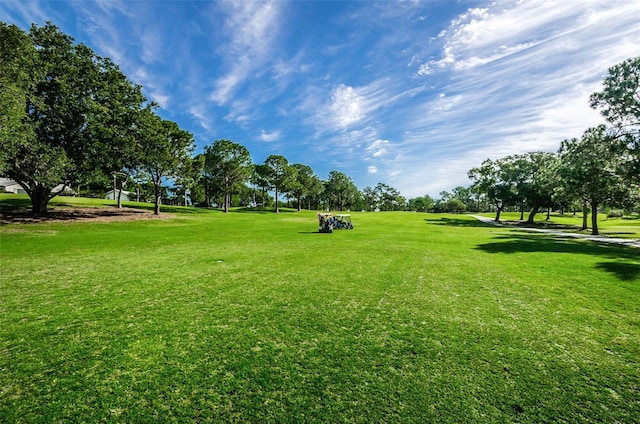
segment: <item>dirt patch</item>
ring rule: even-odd
[[[30,224],[48,222],[84,222],[88,221],[101,222],[129,221],[147,219],[167,219],[173,217],[173,214],[162,213],[158,216],[148,211],[131,208],[102,207],[98,208],[54,208],[49,210],[47,216],[36,216],[32,215],[30,210],[24,209],[17,209],[8,211],[0,210],[0,225],[15,224]]]

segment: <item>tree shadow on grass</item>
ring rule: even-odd
[[[428,224],[435,225],[440,225],[460,227],[490,227],[494,226],[490,223],[486,223],[472,217],[462,218],[441,217],[436,219],[427,218],[423,220]]]
[[[5,211],[3,212],[11,211],[19,209],[31,209],[31,202],[29,198],[25,198],[19,197],[21,198],[5,198],[0,200],[0,211]]]
[[[636,264],[620,262],[602,262],[598,264],[597,263],[596,267],[603,270],[613,274],[617,276],[617,278],[623,281],[640,281],[640,265]]]
[[[540,252],[581,254],[618,260],[614,262],[609,261],[597,263],[597,268],[613,274],[622,281],[632,281],[640,279],[640,264],[638,260],[640,256],[640,251],[636,248],[627,246],[557,237],[546,234],[542,235],[529,233],[521,234],[514,233],[507,235],[503,235],[496,237],[494,242],[479,245],[474,249],[496,254],[531,253]]]

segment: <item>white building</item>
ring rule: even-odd
[[[0,192],[3,191],[7,193],[20,194],[27,194],[23,187],[19,184],[11,179],[0,177]],[[51,190],[52,193],[72,195],[75,194],[73,190],[63,184],[60,184]]]
[[[119,191],[121,191],[119,189],[113,190],[114,189],[107,191],[104,198],[106,199],[113,200],[117,200]],[[122,189],[121,201],[127,201],[131,200],[129,196],[131,192],[123,190]]]

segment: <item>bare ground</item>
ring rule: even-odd
[[[173,214],[162,213],[158,216],[149,211],[131,208],[100,207],[98,208],[84,208],[75,207],[71,208],[53,208],[49,210],[46,216],[36,216],[32,215],[30,210],[26,209],[4,210],[0,211],[0,225],[17,224],[30,224],[48,222],[78,222],[86,221],[103,222],[126,221],[149,219],[165,219],[173,217]]]

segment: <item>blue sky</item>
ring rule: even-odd
[[[376,1],[221,1],[0,1],[0,20],[28,29],[31,23],[43,24],[47,19],[100,55],[112,58],[132,81],[143,85],[145,96],[161,105],[159,114],[194,134],[198,152],[217,139],[228,139],[247,146],[255,163],[262,163],[269,154],[282,154],[292,163],[308,164],[324,180],[333,169],[348,174],[360,189],[383,181],[410,198],[426,194],[438,198],[440,191],[470,184],[466,172],[486,159],[537,150],[556,151],[562,139],[580,136],[585,129],[603,122],[601,116],[588,106],[589,93],[599,90],[610,66],[640,54],[640,0]]]

